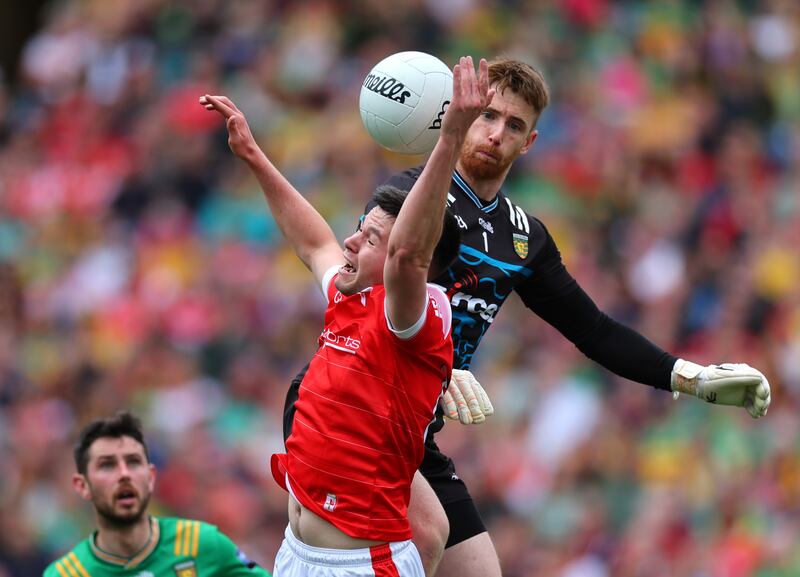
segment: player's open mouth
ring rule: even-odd
[[[135,503],[137,499],[137,496],[135,491],[131,489],[123,489],[116,494],[116,500],[119,504],[124,505],[130,505]]]
[[[346,263],[340,267],[340,272],[351,273],[357,272],[354,266],[349,263]]]

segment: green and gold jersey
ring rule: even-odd
[[[132,558],[121,558],[107,553],[98,548],[95,543],[96,533],[81,542],[71,551],[51,564],[44,572],[44,577],[107,577],[111,576],[148,577],[270,577],[269,572],[250,561],[232,541],[214,526],[203,522],[183,519],[151,517],[151,538],[142,551]]]

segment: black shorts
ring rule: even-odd
[[[450,547],[486,531],[484,524],[464,481],[457,476],[453,461],[441,452],[436,444],[432,434],[429,434],[425,444],[425,454],[419,469],[438,497],[447,515],[450,527],[450,531],[446,547]]]
[[[425,446],[425,454],[419,470],[429,483],[442,504],[450,524],[450,531],[446,547],[450,547],[486,531],[485,526],[464,482],[457,476],[453,461],[439,450],[433,437],[433,432],[429,431]],[[294,405],[298,398],[300,385],[308,368],[308,364],[293,380],[287,394],[284,408],[283,431],[285,442],[291,433],[295,410]]]

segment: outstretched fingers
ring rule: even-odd
[[[445,414],[452,420],[458,420],[463,424],[472,424],[471,412],[461,391],[458,386],[451,386],[444,394],[442,400],[444,405]]]
[[[469,106],[476,106],[476,100],[479,102],[478,82],[476,76],[473,60],[471,56],[462,57],[462,66],[463,70],[462,77],[463,91],[465,98],[465,103]]]
[[[218,112],[225,120],[228,133],[228,145],[235,154],[245,160],[252,160],[254,154],[258,154],[258,147],[254,139],[244,115],[229,97],[218,95],[205,95],[199,97],[199,103],[208,110]]]
[[[222,114],[227,119],[236,114],[241,114],[241,112],[229,98],[224,96],[204,95],[199,98],[199,102],[208,110],[216,110]]]
[[[460,103],[462,96],[462,81],[461,66],[463,61],[463,57],[458,61],[460,62],[453,67],[453,95],[451,105]]]
[[[476,79],[473,61],[471,56],[461,57],[461,65],[463,70],[462,77],[462,87],[465,98],[471,101],[474,97],[476,93]]]
[[[489,86],[488,63],[484,58],[480,60],[477,73],[471,56],[461,56],[457,65],[453,69],[453,102],[457,107],[468,108],[483,108],[488,105],[494,92]]]
[[[488,63],[486,59],[482,58],[479,63],[478,90],[479,94],[482,98],[482,103],[484,107],[488,106],[492,99],[495,93],[495,89],[489,87],[489,80]]]

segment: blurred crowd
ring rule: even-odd
[[[282,239],[253,179],[227,148],[225,126],[196,102],[202,93],[227,94],[245,111],[260,143],[280,169],[328,219],[341,239],[351,231],[372,188],[390,174],[422,160],[388,153],[372,142],[361,125],[357,106],[360,84],[373,64],[392,52],[422,49],[452,65],[460,54],[515,56],[543,70],[554,101],[541,117],[537,145],[514,167],[506,192],[553,231],[570,271],[604,311],[674,353],[698,362],[748,362],[769,376],[774,400],[766,418],[754,422],[743,410],[713,406],[620,379],[589,362],[556,332],[510,299],[472,367],[492,397],[497,412],[484,426],[447,425],[439,440],[478,500],[508,577],[787,577],[800,575],[800,93],[800,5],[794,0],[407,0],[62,0],[48,4],[38,30],[23,48],[18,81],[0,84],[0,577],[32,577],[92,530],[91,509],[71,491],[72,444],[82,424],[128,407],[142,417],[159,474],[152,511],[216,523],[253,558],[270,569],[287,520],[285,494],[269,479],[268,457],[282,446],[282,403],[290,380],[312,355],[322,321],[323,297]]]

